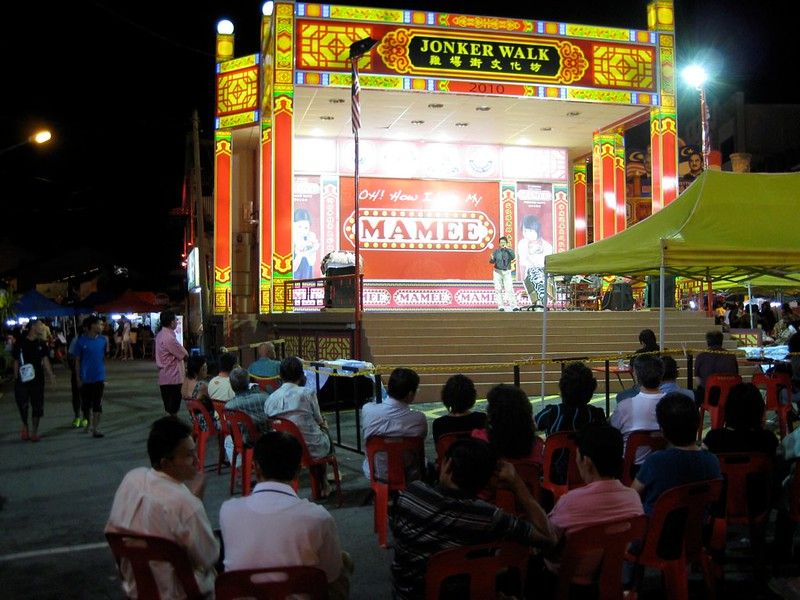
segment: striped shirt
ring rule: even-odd
[[[548,435],[563,431],[577,431],[588,423],[605,422],[605,412],[600,408],[587,405],[575,407],[561,403],[547,406],[535,416],[536,430],[543,431]]]
[[[433,554],[446,549],[501,540],[515,541],[527,545],[531,544],[534,533],[533,525],[510,515],[482,500],[470,498],[456,490],[440,487],[432,487],[420,481],[414,481],[400,494],[395,506],[393,531],[395,540],[395,556],[391,567],[396,598],[406,600],[424,598],[424,584],[428,560]]]

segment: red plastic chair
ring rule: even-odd
[[[529,459],[518,459],[514,460],[508,459],[506,460],[512,464],[519,475],[525,483],[528,490],[533,498],[540,502],[541,486],[542,467],[539,463]],[[491,502],[509,514],[521,516],[525,513],[517,505],[514,493],[507,489],[499,488],[495,490],[493,501],[492,499]]]
[[[230,434],[229,429],[229,425],[226,418],[225,412],[225,401],[217,400],[211,400],[212,404],[217,415],[218,415],[220,428],[219,432],[220,448],[220,455],[217,468],[218,476],[221,472],[223,463],[226,459],[224,449],[224,439]]]
[[[693,563],[703,565],[710,598],[714,592],[713,582],[706,568],[707,561],[703,546],[702,533],[708,507],[718,500],[722,491],[723,481],[719,479],[693,483],[673,488],[663,493],[656,502],[650,515],[645,539],[640,551],[635,555],[629,555],[627,559],[641,566],[662,570],[665,585],[666,597],[675,600],[688,600],[688,576],[687,565]]]
[[[227,571],[217,576],[215,587],[215,600],[239,600],[243,599],[268,600],[283,599],[301,594],[310,600],[329,600],[326,575],[320,568],[307,566],[292,566],[288,567]]]
[[[241,411],[235,410],[225,411],[229,432],[233,440],[233,450],[231,462],[231,470],[230,493],[233,495],[237,473],[241,470],[242,484],[242,496],[248,496],[251,490],[252,480],[253,446],[259,437],[260,433],[249,415]],[[241,469],[237,468],[236,464],[238,455],[242,457]],[[247,431],[247,444],[245,442],[242,430]]]
[[[530,552],[528,548],[512,542],[500,542],[492,544],[484,544],[458,547],[436,553],[428,561],[425,583],[426,587],[425,599],[439,600],[442,584],[449,578],[460,575],[469,575],[469,591],[467,596],[460,596],[466,600],[483,600],[496,597],[496,580],[497,574],[508,569],[514,569],[519,575],[520,591],[524,585]]]
[[[708,376],[705,383],[705,395],[702,404],[699,409],[700,416],[698,430],[698,441],[702,440],[702,436],[705,412],[709,412],[711,419],[711,429],[723,428],[725,421],[725,405],[730,390],[736,385],[742,383],[742,379],[739,375],[729,374],[714,374]],[[712,405],[710,402],[711,391],[715,388],[719,390],[719,400],[716,406]]]
[[[768,374],[762,373],[758,373],[752,376],[752,384],[760,388],[766,388],[766,393],[764,417],[764,422],[766,422],[767,412],[776,412],[778,417],[780,434],[781,440],[788,432],[788,416],[792,408],[791,398],[792,386],[791,376],[787,373],[774,373]],[[786,389],[788,395],[786,404],[779,404],[779,396],[781,388]]]
[[[629,487],[632,483],[635,477],[636,458],[638,449],[644,447],[649,448],[653,451],[657,451],[666,448],[667,442],[660,430],[637,430],[630,432],[625,449],[623,464],[623,471],[621,480],[624,485]]]
[[[541,487],[551,492],[555,503],[563,495],[568,491],[585,485],[578,470],[576,461],[577,445],[575,439],[575,432],[565,432],[552,433],[545,441],[544,458],[544,472]],[[556,467],[562,451],[568,453],[566,483],[557,483],[553,481],[553,472]]]
[[[281,431],[293,436],[300,442],[302,449],[302,458],[301,463],[302,467],[311,469],[313,467],[330,464],[333,470],[339,503],[340,507],[342,503],[342,495],[340,477],[337,456],[333,454],[320,458],[316,459],[311,455],[303,436],[297,425],[288,419],[276,418],[271,418],[270,422],[272,429],[276,431]],[[310,479],[312,491],[312,495],[315,500],[320,499],[320,494],[319,483],[313,473],[310,473]]]
[[[726,546],[728,525],[748,525],[756,570],[763,568],[765,537],[765,529],[771,509],[771,481],[773,466],[772,458],[764,454],[756,453],[748,454],[722,453],[717,455],[724,480],[722,499],[722,507],[716,508],[710,547],[715,553],[722,555]],[[717,575],[721,580],[722,570],[717,568]]]
[[[185,403],[190,416],[193,428],[192,434],[196,442],[198,458],[198,471],[202,472],[205,468],[205,458],[208,440],[213,437],[217,436],[219,444],[218,473],[221,468],[221,462],[224,455],[223,438],[219,436],[213,418],[201,401],[189,399]],[[204,432],[201,427],[201,421],[205,421],[206,429]]]
[[[138,598],[157,599],[162,597],[151,569],[151,562],[165,562],[171,566],[188,599],[193,600],[205,598],[199,589],[189,557],[184,548],[172,541],[159,537],[128,533],[105,533],[119,570],[122,559],[128,561],[132,569],[135,580]]]
[[[279,388],[282,383],[280,376],[266,377],[261,377],[250,374],[250,382],[257,383],[261,391],[270,394]]]
[[[388,534],[388,506],[390,493],[406,489],[406,469],[408,465],[407,456],[412,456],[411,461],[416,464],[420,474],[424,473],[424,437],[389,437],[373,436],[368,439],[366,444],[367,458],[370,471],[370,485],[375,495],[374,504],[374,529],[378,535],[378,539],[380,547],[386,547]],[[383,454],[386,458],[386,473],[384,478],[378,479],[375,460],[377,454]]]
[[[448,450],[453,443],[461,439],[467,439],[471,437],[471,433],[467,430],[462,432],[447,433],[442,435],[437,439],[435,444],[436,452],[436,466],[438,471],[440,468],[445,455]]]
[[[586,528],[566,535],[564,551],[560,560],[557,599],[569,600],[573,579],[584,558],[590,556],[597,556],[600,563],[595,579],[598,589],[597,600],[621,600],[623,596],[622,582],[623,562],[630,543],[644,538],[647,522],[645,514],[631,518],[615,521]]]

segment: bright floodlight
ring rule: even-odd
[[[707,79],[707,74],[704,68],[698,65],[689,65],[683,69],[682,74],[683,80],[692,87],[699,88],[703,86]]]
[[[273,14],[274,6],[274,2],[272,1],[266,1],[262,6],[262,14],[265,16],[270,16]]]
[[[225,35],[230,35],[234,33],[234,25],[230,20],[226,19],[221,19],[217,24],[217,30],[218,34]]]
[[[52,137],[52,133],[48,130],[43,130],[34,134],[33,141],[38,144],[42,144],[48,142]]]

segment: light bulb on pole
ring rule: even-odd
[[[701,133],[703,164],[704,171],[708,169],[709,163],[710,147],[709,122],[710,116],[706,99],[704,86],[708,78],[706,70],[701,65],[689,65],[683,69],[682,76],[685,82],[696,89],[699,93],[701,113]]]

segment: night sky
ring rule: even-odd
[[[2,227],[1,236],[43,257],[85,247],[100,252],[104,258],[153,274],[155,284],[180,263],[181,229],[178,221],[167,216],[170,208],[179,206],[186,145],[192,110],[199,110],[203,137],[210,138],[213,132],[214,42],[216,20],[229,17],[236,25],[236,55],[257,52],[261,2],[161,1],[118,2],[77,0],[70,2],[5,2],[2,10],[3,33],[0,39],[4,68],[0,109],[0,151],[16,144],[41,125],[53,129],[55,141],[45,147],[26,146],[0,154],[0,180],[2,184]],[[788,2],[771,2],[769,15],[764,12],[765,3],[748,0],[676,0],[679,66],[701,56],[717,74],[708,94],[722,98],[741,88],[750,102],[798,102],[798,95],[780,81],[788,64],[798,10]],[[365,5],[529,18],[646,29],[646,0],[539,2],[371,2],[364,0]],[[681,89],[679,111],[696,111],[696,92]]]

